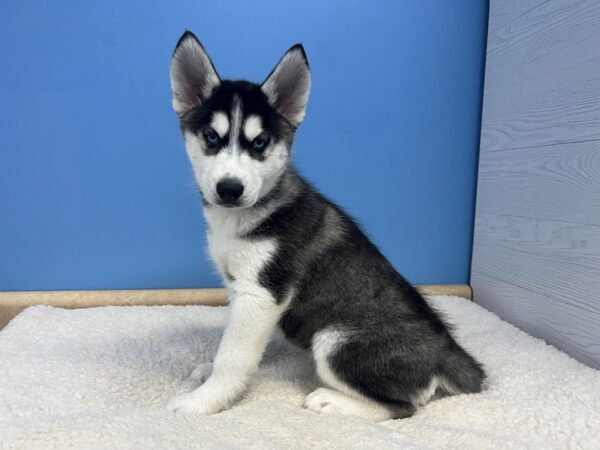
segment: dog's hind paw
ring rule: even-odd
[[[339,414],[349,416],[353,416],[375,421],[377,422],[387,420],[393,417],[391,411],[383,405],[378,404],[372,400],[351,397],[336,391],[325,388],[319,388],[307,395],[304,401],[304,407],[317,413],[330,414]]]
[[[340,413],[339,409],[335,403],[334,397],[328,389],[320,388],[307,395],[304,401],[303,406],[308,409],[315,412],[320,413]]]

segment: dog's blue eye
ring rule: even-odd
[[[267,145],[267,140],[262,137],[258,137],[254,139],[253,144],[253,148],[254,150],[259,152],[264,151]]]
[[[204,131],[204,137],[206,141],[209,145],[217,145],[220,139],[218,135],[215,131],[211,129],[208,129]]]

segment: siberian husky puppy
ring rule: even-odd
[[[295,132],[303,119],[311,85],[309,66],[302,45],[294,45],[284,55],[262,84],[221,79],[199,40],[189,31],[180,38],[173,55],[170,70],[174,109],[179,117],[185,145],[202,197],[210,253],[225,282],[230,298],[230,318],[213,363],[200,364],[190,376],[204,383],[194,391],[170,399],[168,409],[209,415],[229,408],[243,392],[259,363],[273,330],[279,326],[289,340],[311,351],[321,387],[306,396],[304,406],[314,412],[356,416],[376,421],[409,417],[436,394],[475,393],[481,391],[485,375],[480,364],[456,343],[447,326],[414,288],[400,275],[346,213],[321,194],[296,172],[290,159]]]

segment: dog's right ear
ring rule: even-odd
[[[296,44],[287,51],[273,70],[261,86],[261,89],[267,97],[272,106],[287,120],[295,127],[298,127],[304,117],[310,89],[311,85],[311,75],[304,49],[301,44]]]
[[[178,42],[173,55],[170,68],[170,78],[173,97],[172,102],[173,107],[180,117],[193,108],[198,106],[210,96],[213,91],[220,83],[220,79],[210,59],[199,41],[193,33],[186,31]]]

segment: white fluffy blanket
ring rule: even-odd
[[[303,397],[316,386],[308,354],[287,344],[281,336],[275,336],[245,397],[230,410],[209,417],[171,413],[164,408],[169,397],[192,388],[185,379],[197,364],[212,360],[226,321],[227,307],[110,307],[70,310],[39,306],[27,309],[0,332],[0,448],[137,448],[141,449],[188,448],[218,449],[231,448],[354,448],[358,449],[411,448],[577,448],[600,449],[600,373],[579,363],[540,340],[531,337],[469,301],[454,297],[433,297],[430,303],[456,325],[456,338],[484,364],[489,375],[490,388],[482,394],[449,397],[429,403],[412,418],[375,424],[352,418],[316,414],[301,408]]]

